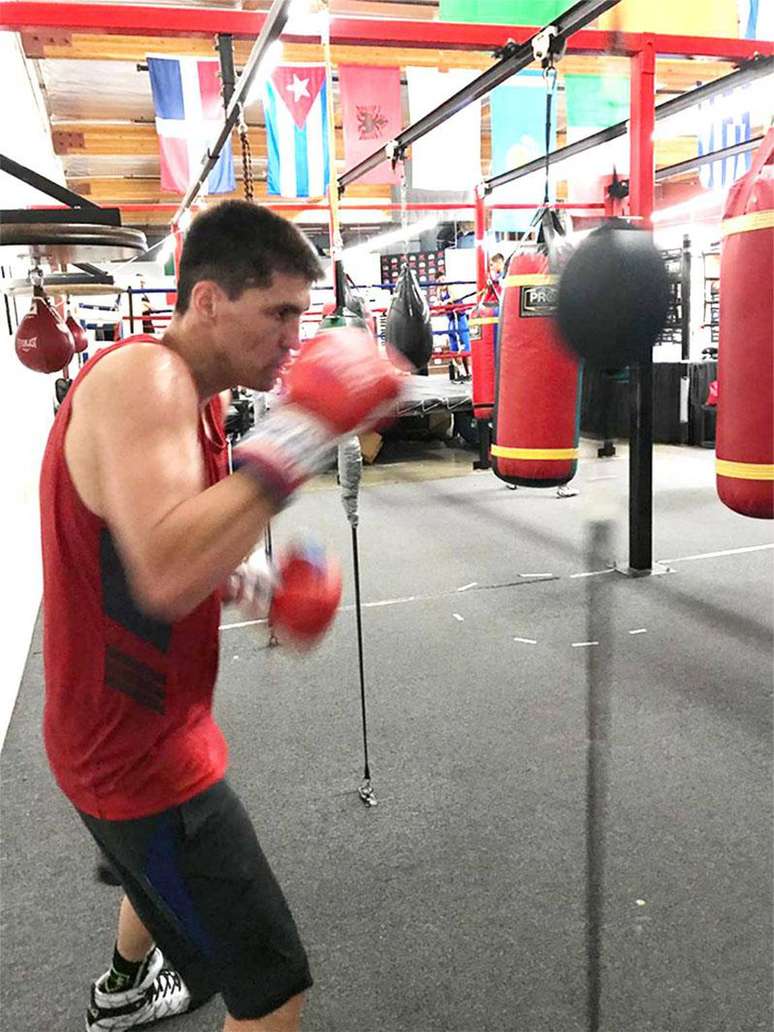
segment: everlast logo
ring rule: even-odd
[[[558,285],[542,285],[530,287],[521,287],[520,312],[521,317],[546,317],[554,314],[558,298]]]

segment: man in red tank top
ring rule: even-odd
[[[228,749],[211,713],[217,669],[221,588],[260,539],[270,518],[308,477],[324,467],[340,439],[378,420],[396,396],[395,375],[364,332],[344,329],[319,335],[302,353],[283,401],[234,450],[236,472],[228,477],[219,393],[235,384],[258,390],[269,390],[291,347],[298,347],[299,318],[309,305],[309,287],[323,271],[307,241],[292,224],[260,207],[237,201],[217,205],[194,219],[181,253],[176,310],[163,338],[134,337],[101,351],[81,371],[56,415],[40,474],[44,575],[45,745],[54,777],[96,840],[124,888],[112,968],[92,985],[86,1030],[128,1029],[190,1009],[219,991],[227,1006],[226,1032],[297,1029],[304,991],[312,984],[305,953],[286,902],[258,845],[251,821],[225,779]],[[337,595],[320,613],[318,628],[323,631],[335,613]],[[240,586],[239,597],[257,597]]]

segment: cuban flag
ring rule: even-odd
[[[188,57],[159,57],[147,56],[160,149],[162,190],[185,194],[192,179],[199,170],[206,151],[216,140],[224,123],[224,112],[217,60]],[[231,144],[228,140],[208,177],[203,192],[208,194],[229,193],[236,189]]]
[[[325,66],[321,64],[278,66],[265,85],[264,102],[267,136],[268,162],[268,194],[290,198],[321,197],[327,192],[330,177]]]

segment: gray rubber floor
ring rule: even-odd
[[[772,615],[774,527],[730,513],[715,498],[711,452],[661,447],[656,458],[655,559],[668,560],[672,573],[633,581],[587,556],[588,519],[618,512],[609,557],[626,565],[625,460],[583,461],[577,498],[558,500],[551,491],[508,490],[489,473],[466,473],[469,455],[455,465],[433,448],[424,460],[369,469],[362,493],[359,538],[364,609],[369,743],[377,808],[366,809],[357,796],[363,761],[349,531],[332,476],[317,483],[274,524],[278,544],[300,529],[312,530],[343,557],[348,579],[343,611],[326,643],[307,657],[265,647],[265,627],[231,627],[240,614],[225,612],[217,713],[231,746],[231,781],[242,795],[300,926],[316,979],[305,1013],[305,1032],[580,1032],[586,1028],[585,891],[586,709],[589,669],[612,696],[605,842],[602,1028],[607,1032],[763,1032],[772,1028]],[[89,981],[105,968],[112,948],[118,892],[92,882],[93,848],[47,772],[39,732],[42,697],[40,643],[36,637],[2,757],[2,1030],[80,1031]],[[199,1012],[164,1024],[170,1032],[215,1032],[221,1028],[223,1007],[217,999]]]

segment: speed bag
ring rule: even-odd
[[[719,312],[718,391],[716,435],[716,460],[717,490],[720,500],[729,508],[748,517],[774,519],[774,265],[774,129],[770,129],[754,158],[750,171],[733,185],[729,193],[721,226],[722,243],[720,271]]]
[[[579,362],[562,342],[554,316],[559,278],[549,273],[547,257],[539,254],[520,254],[512,258],[505,278],[501,306],[491,464],[496,475],[506,482],[519,486],[551,487],[565,484],[573,478],[577,470],[581,371]]]
[[[474,417],[478,420],[489,420],[493,413],[495,393],[495,367],[499,319],[499,305],[482,304],[470,311],[469,324],[471,332],[471,350],[470,354],[472,385],[472,400]]]

